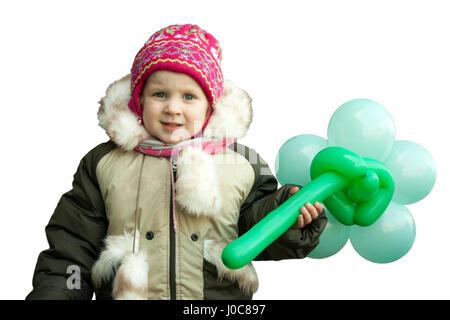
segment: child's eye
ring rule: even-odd
[[[184,97],[185,100],[193,100],[194,98],[194,96],[190,94],[185,94]]]
[[[158,98],[162,98],[166,97],[166,94],[162,92],[158,92],[153,95]]]

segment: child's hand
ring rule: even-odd
[[[319,214],[323,212],[323,206],[321,203],[317,202],[314,205],[314,206],[310,203],[308,203],[303,207],[300,208],[300,214],[297,221],[293,226],[294,229],[298,229],[302,228],[310,223],[311,223],[312,220],[317,218]],[[299,187],[294,187],[290,189],[289,193],[289,197],[290,197],[294,194],[299,191]]]

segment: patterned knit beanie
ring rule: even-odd
[[[142,118],[142,112],[139,100],[139,96],[143,87],[144,82],[150,74],[158,70],[165,70],[183,73],[192,77],[202,88],[212,108],[223,91],[223,85],[224,81],[220,66],[222,56],[220,46],[217,40],[210,34],[196,25],[187,24],[185,25],[172,25],[161,30],[152,35],[136,56],[131,71],[131,98],[128,105],[130,110]]]

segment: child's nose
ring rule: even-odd
[[[176,99],[169,99],[165,107],[165,111],[168,113],[179,114],[181,113],[181,108],[180,103],[181,102]]]

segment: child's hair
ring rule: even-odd
[[[139,97],[146,79],[152,73],[158,70],[165,70],[183,73],[189,75],[200,85],[208,99],[210,107],[214,110],[214,105],[223,92],[224,81],[220,65],[222,56],[219,42],[210,34],[196,25],[187,24],[185,25],[172,25],[162,29],[153,34],[137,54],[134,61],[131,72],[131,98],[128,105],[131,111],[135,113],[141,120],[142,116],[142,110],[139,101]],[[208,117],[203,127],[207,125],[209,119]]]

